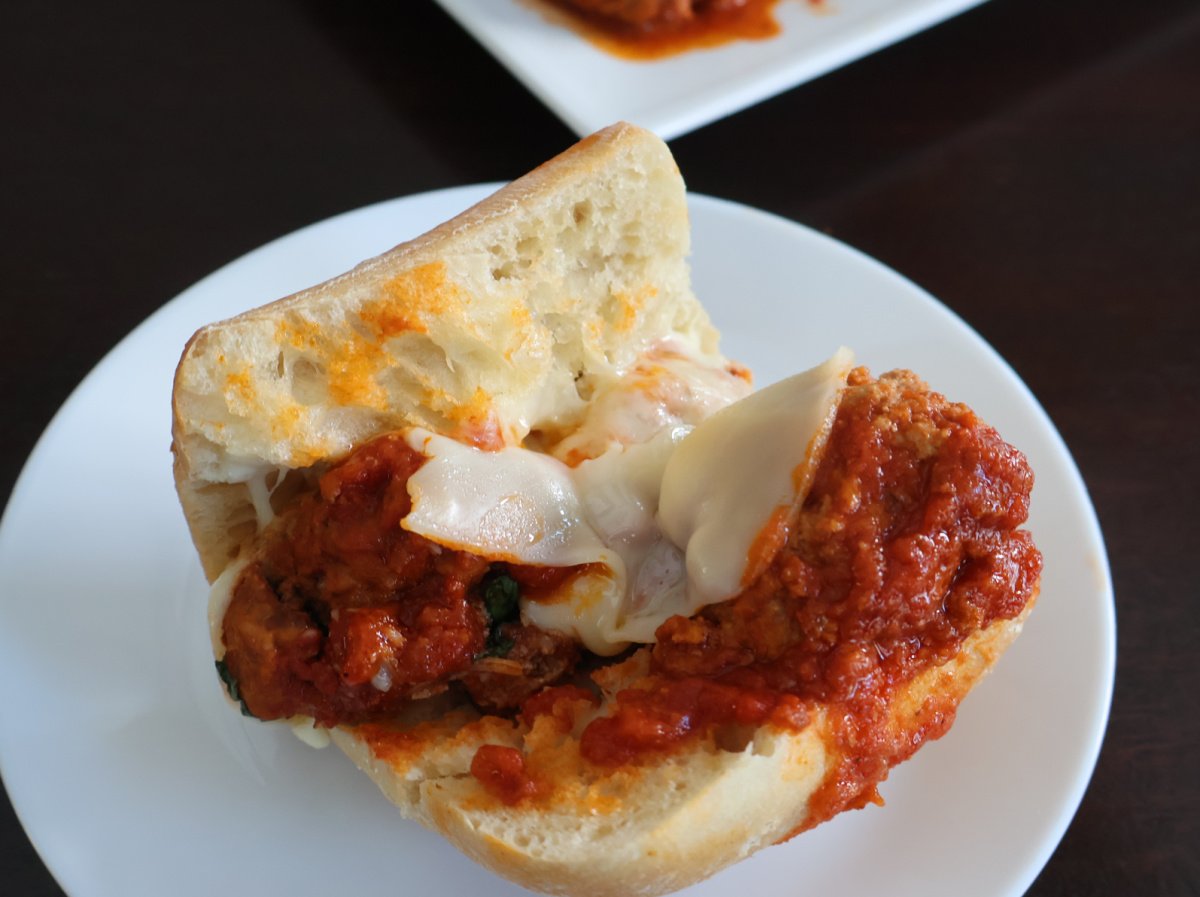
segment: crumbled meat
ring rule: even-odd
[[[501,637],[512,641],[513,647],[502,657],[480,661],[462,680],[475,703],[485,709],[496,710],[515,709],[534,693],[572,671],[578,662],[580,650],[576,642],[567,635],[515,623],[501,626]]]

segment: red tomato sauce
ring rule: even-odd
[[[766,723],[789,729],[800,729],[808,722],[808,714],[800,701],[793,696],[779,691],[743,687],[705,679],[691,677],[657,682],[647,688],[632,688],[618,692],[616,713],[596,719],[583,731],[580,751],[586,759],[603,766],[618,766],[641,761],[648,755],[658,754],[677,746],[694,736],[709,732],[719,727],[736,727],[752,730]]]
[[[934,699],[921,709],[915,732],[894,735],[888,726],[889,700],[900,686],[957,655],[966,639],[999,620],[1016,618],[1034,599],[1042,558],[1024,530],[1033,478],[1025,458],[964,406],[948,402],[905,371],[873,380],[860,368],[852,372],[811,490],[795,517],[777,528],[780,545],[755,558],[763,572],[732,600],[705,608],[692,618],[672,617],[658,629],[649,677],[617,693],[614,710],[584,727],[579,752],[601,768],[642,763],[704,737],[735,750],[761,726],[801,730],[820,706],[835,723],[837,765],[813,801],[810,823],[872,800],[889,767],[948,729],[957,699]],[[259,553],[237,582],[224,622],[225,664],[250,712],[266,720],[306,714],[325,726],[387,720],[414,701],[454,687],[484,710],[518,716],[527,726],[547,715],[566,733],[584,704],[599,704],[592,691],[562,682],[580,676],[581,651],[567,636],[491,617],[482,596],[490,577],[509,575],[527,598],[546,594],[580,571],[499,564],[438,546],[398,525],[411,508],[406,482],[425,460],[396,433],[367,443],[320,478],[318,492],[305,497],[269,530]],[[518,749],[489,745],[478,752],[471,770],[491,795],[511,804],[539,793]]]
[[[573,703],[582,702],[595,706],[599,706],[599,699],[596,694],[582,687],[573,685],[562,685],[543,689],[523,702],[520,715],[521,721],[531,728],[538,717],[547,716],[553,718],[562,731],[569,731],[574,725]]]
[[[471,773],[481,784],[487,792],[507,804],[512,805],[536,795],[538,786],[526,771],[523,755],[514,748],[485,743],[476,751],[470,767]]]
[[[267,533],[262,550],[237,581],[223,623],[225,667],[248,711],[263,720],[308,715],[324,726],[388,717],[417,699],[444,691],[457,679],[481,706],[509,706],[517,703],[572,665],[578,652],[567,640],[514,622],[503,624],[503,636],[515,675],[468,674],[488,646],[490,620],[480,594],[487,576],[499,573],[545,588],[574,574],[575,568],[551,570],[490,562],[467,553],[447,549],[401,528],[400,521],[411,511],[407,480],[424,462],[424,456],[410,448],[400,434],[388,434],[365,444],[322,476],[316,493],[304,497]]]
[[[764,40],[775,36],[781,32],[773,11],[780,0],[688,0],[682,3],[675,0],[646,0],[638,4],[622,3],[620,12],[605,14],[615,5],[607,0],[545,0],[547,5],[559,11],[567,23],[592,44],[613,55],[631,60],[654,60],[701,48],[715,47],[739,40]]]
[[[874,798],[873,784],[923,740],[941,735],[953,717],[953,706],[934,712],[910,745],[890,744],[885,726],[888,695],[918,674],[955,656],[966,639],[995,621],[1018,616],[1035,595],[1042,560],[1028,533],[1014,529],[1025,521],[1033,479],[1026,460],[964,406],[949,403],[909,374],[891,374],[872,382],[861,368],[852,374],[812,488],[783,548],[763,575],[734,600],[708,607],[691,619],[676,616],[659,627],[652,657],[657,682],[648,689],[620,693],[614,715],[594,721],[583,733],[582,753],[598,765],[620,765],[668,751],[693,736],[741,722],[804,726],[804,707],[832,706],[832,716],[843,718],[838,738],[856,760],[837,772],[843,780],[828,797],[830,807]]]

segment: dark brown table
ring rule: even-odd
[[[1200,347],[1200,8],[1194,1],[995,0],[926,33],[672,143],[691,188],[772,210],[852,243],[925,286],[979,330],[1016,367],[1061,430],[1089,485],[1108,541],[1117,599],[1119,660],[1111,724],[1092,784],[1065,838],[1030,894],[1200,894],[1200,591],[1194,569],[1200,549]],[[0,450],[0,504],[6,501],[24,460],[55,410],[102,355],[138,322],[193,281],[253,247],[310,222],[381,199],[434,188],[514,177],[572,142],[567,129],[431,3],[264,0],[260,3],[45,2],[10,0],[0,12],[0,276],[0,394],[6,419]],[[4,801],[0,805],[0,893],[16,895],[59,894]]]

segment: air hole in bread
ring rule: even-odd
[[[744,752],[753,739],[756,731],[756,727],[750,726],[729,725],[720,727],[714,732],[714,740],[716,747],[720,750],[731,753],[739,753]]]
[[[589,376],[582,371],[577,373],[574,380],[576,392],[579,398],[585,402],[590,401],[596,389],[594,378]]]
[[[453,392],[459,387],[461,378],[446,349],[426,333],[406,332],[388,342],[388,350],[397,361],[395,365],[384,368],[377,378],[393,398],[393,405],[397,404],[396,396],[411,395],[413,400],[419,404],[422,400],[421,394],[413,391],[421,388],[444,392]],[[459,357],[460,361],[468,357],[465,345]],[[462,366],[469,369],[471,365],[467,363]]]
[[[537,258],[541,256],[543,248],[541,238],[534,236],[530,236],[522,239],[516,244],[517,264],[521,269],[528,269]]]
[[[494,264],[490,270],[491,277],[495,280],[502,280],[511,275],[511,263],[507,261],[501,264]],[[493,260],[499,260],[508,256],[505,248],[498,244],[493,244],[488,247],[487,252]]]
[[[572,209],[573,218],[576,225],[580,225],[586,222],[592,214],[592,207],[591,202],[586,199],[575,204]]]
[[[321,404],[328,400],[328,390],[326,373],[321,366],[309,360],[301,358],[295,361],[291,367],[291,375],[290,388],[293,398],[301,405],[310,406]]]
[[[275,369],[276,377],[282,380],[286,374],[286,362],[284,354],[281,350],[277,355]]]
[[[498,281],[514,277],[531,266],[532,259],[525,257],[514,259],[510,259],[506,261],[501,265],[495,266],[491,269],[491,275],[493,279]]]

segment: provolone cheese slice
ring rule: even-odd
[[[818,465],[853,356],[841,349],[829,362],[729,405],[692,429],[672,419],[644,442],[625,444],[614,441],[600,456],[570,467],[548,454],[512,447],[489,453],[418,428],[406,433],[408,444],[429,459],[407,482],[413,508],[400,525],[437,543],[493,560],[554,567],[591,565],[554,595],[521,602],[525,622],[575,636],[593,653],[614,654],[631,642],[653,642],[655,630],[672,615],[692,616],[700,607],[732,598],[743,588],[755,545],[767,525],[776,525],[802,502]]]
[[[613,447],[598,458],[581,463],[572,473],[584,513],[598,538],[621,557],[621,576],[614,576],[605,583],[577,579],[570,590],[552,603],[526,602],[522,611],[528,621],[538,626],[574,634],[594,653],[613,654],[630,642],[653,642],[655,629],[667,618],[683,611],[686,601],[685,563],[682,551],[662,535],[656,521],[660,485],[664,468],[679,441],[691,430],[687,426],[663,430],[647,443]]]
[[[660,534],[655,519],[661,474],[677,441],[688,432],[687,427],[664,431],[644,445],[613,446],[604,456],[573,469],[547,455],[515,447],[488,453],[417,428],[406,433],[406,441],[429,459],[407,482],[413,508],[400,525],[437,543],[493,560],[558,567],[588,564],[591,568],[570,580],[557,595],[522,601],[522,617],[534,625],[571,634],[596,654],[614,654],[631,641],[652,641],[654,628],[675,611],[669,596],[685,592],[683,555]]]
[[[547,455],[513,446],[494,452],[483,451],[416,427],[405,434],[408,445],[429,459],[407,482],[413,507],[400,526],[444,546],[475,553],[487,558],[531,565],[565,566],[617,560],[586,521],[569,467]]]
[[[583,459],[597,459],[613,445],[635,445],[647,442],[663,431],[683,426],[694,426],[720,409],[748,395],[751,390],[748,372],[730,364],[723,357],[698,354],[679,341],[667,339],[652,347],[623,377],[600,387],[588,402],[586,414],[578,427],[550,450],[555,456],[573,465]]]
[[[763,389],[727,407],[698,425],[676,450],[665,469],[659,507],[659,523],[670,540],[685,550],[689,600],[693,610],[731,598],[741,591],[753,547],[766,525],[778,525],[782,516],[791,516],[806,496],[823,451],[853,359],[851,351],[842,347],[825,363]]]

